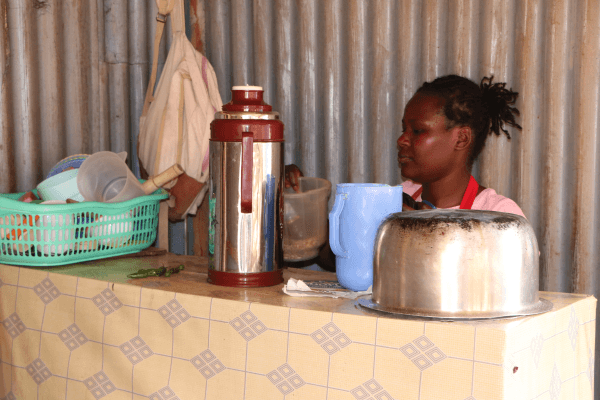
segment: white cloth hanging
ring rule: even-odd
[[[159,5],[159,12],[154,51],[153,67],[143,112],[140,121],[140,130],[138,138],[138,156],[145,170],[151,175],[155,175],[177,163],[182,165],[187,175],[201,183],[206,183],[208,176],[208,146],[210,135],[210,124],[216,112],[221,110],[222,102],[218,89],[216,75],[208,60],[194,48],[182,29],[174,30],[172,43],[159,81],[154,94],[152,92],[156,75],[156,68],[158,56],[158,46],[166,17],[163,12],[169,13],[173,8],[171,3],[163,0]],[[206,192],[204,185],[184,214],[195,214]],[[173,187],[177,181],[173,181],[167,188]],[[181,18],[181,14],[173,19]]]

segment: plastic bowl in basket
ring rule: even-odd
[[[77,180],[78,170],[74,169],[59,173],[45,180],[38,185],[37,188],[38,195],[45,201],[52,200],[63,200],[72,199],[79,202],[84,201],[83,197],[80,193],[77,186]]]
[[[34,266],[48,266],[63,265],[133,253],[143,250],[155,242],[158,223],[159,202],[169,197],[165,190],[158,190],[152,194],[120,203],[109,203],[87,202],[57,205],[25,203],[17,200],[23,193],[9,194],[0,194],[0,262],[8,264]]]
[[[90,155],[84,154],[75,154],[77,155],[72,155],[65,158],[61,160],[51,169],[46,178],[50,178],[70,168],[78,169],[85,160]]]
[[[328,218],[328,201],[331,191],[331,183],[326,179],[311,177],[299,177],[299,192],[297,193],[291,188],[285,189],[284,196],[283,247],[284,261],[304,261],[317,257],[320,248],[327,240],[328,234],[327,230]]]
[[[120,215],[108,216],[99,216],[96,221],[97,222],[90,231],[90,237],[101,238],[100,243],[106,246],[114,246],[115,244],[113,239],[118,237],[121,241],[128,240],[132,237],[134,230],[133,219],[134,221],[134,212],[131,211]]]
[[[36,239],[39,244],[36,247],[37,251],[47,256],[49,255],[62,254],[74,249],[74,244],[69,240],[73,234],[72,217],[68,212],[67,214],[50,214],[52,215],[43,214],[36,217]],[[46,202],[42,205],[48,205],[52,202]]]

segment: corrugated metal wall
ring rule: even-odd
[[[128,163],[139,177],[139,170],[136,153],[139,121],[150,73],[156,22],[157,7],[154,0],[0,0],[0,17],[2,21],[0,32],[0,74],[2,78],[0,101],[0,190],[4,193],[29,190],[37,185],[58,161],[71,154],[90,154],[100,150],[125,151],[129,153]],[[160,75],[171,40],[170,34],[164,34],[161,42],[158,69]],[[172,225],[174,247],[183,249],[183,224]],[[164,32],[170,33],[170,19]],[[192,35],[195,44],[200,42]]]
[[[31,189],[40,181],[57,161],[71,154],[88,153],[102,150],[127,151],[134,166],[135,139],[148,80],[157,9],[153,0],[1,0],[0,63],[2,70],[2,90],[0,94],[0,174],[0,190],[4,193]],[[169,38],[166,34],[161,47],[160,65],[164,63]]]
[[[215,68],[223,101],[230,100],[230,86],[247,84],[264,86],[266,101],[281,113],[286,135],[285,162],[298,164],[306,175],[324,177],[334,182],[401,182],[395,142],[400,134],[404,106],[422,82],[449,73],[462,74],[478,82],[485,75],[491,75],[520,92],[521,132],[510,129],[512,139],[490,137],[474,173],[482,184],[512,198],[520,205],[535,228],[541,248],[541,284],[543,290],[600,295],[600,219],[597,214],[600,204],[599,124],[600,68],[600,2],[596,0],[457,0],[453,1],[285,0],[198,1],[205,23],[204,49]]]
[[[264,86],[266,99],[281,114],[286,127],[286,163],[297,163],[307,175],[324,177],[334,182],[401,182],[394,143],[399,135],[404,105],[423,81],[453,72],[478,80],[489,74],[520,92],[521,132],[510,130],[513,139],[491,136],[474,172],[482,183],[517,201],[536,229],[542,246],[543,289],[600,294],[598,250],[600,222],[596,211],[600,203],[598,151],[600,144],[598,133],[600,73],[600,9],[598,1],[575,0],[403,1],[331,0],[323,1],[261,0],[199,1],[205,16],[205,51],[216,70],[223,99],[229,100],[231,85],[254,84]]]
[[[600,219],[599,110],[600,90],[600,2],[596,0],[464,0],[444,1],[294,0],[191,0],[189,11],[192,41],[201,43],[217,74],[222,99],[228,102],[232,85],[254,84],[264,86],[267,101],[279,111],[286,126],[285,162],[298,164],[307,175],[324,177],[333,182],[401,182],[394,144],[400,132],[403,107],[422,82],[443,74],[458,73],[476,80],[491,74],[521,93],[518,103],[523,131],[510,130],[513,140],[491,137],[474,171],[480,182],[517,201],[535,228],[541,248],[542,290],[600,294]],[[0,103],[0,191],[5,192],[24,191],[36,185],[56,162],[67,155],[108,149],[133,153],[152,55],[156,8],[154,0],[0,0],[0,64],[2,80]],[[169,39],[163,40],[162,63]]]

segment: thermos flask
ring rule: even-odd
[[[238,287],[255,287],[275,285],[282,282],[282,238],[284,169],[283,160],[284,143],[283,132],[284,127],[277,112],[272,112],[272,107],[264,102],[262,86],[233,86],[232,91],[232,100],[223,106],[222,111],[217,112],[211,124],[209,188],[209,267],[208,282],[219,285]]]

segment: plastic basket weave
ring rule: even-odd
[[[158,190],[152,194],[120,203],[87,202],[59,205],[46,205],[21,202],[17,200],[24,193],[10,194],[0,194],[0,263],[31,266],[52,266],[76,263],[138,252],[148,247],[155,241],[158,223],[159,202],[169,197],[165,190]]]

